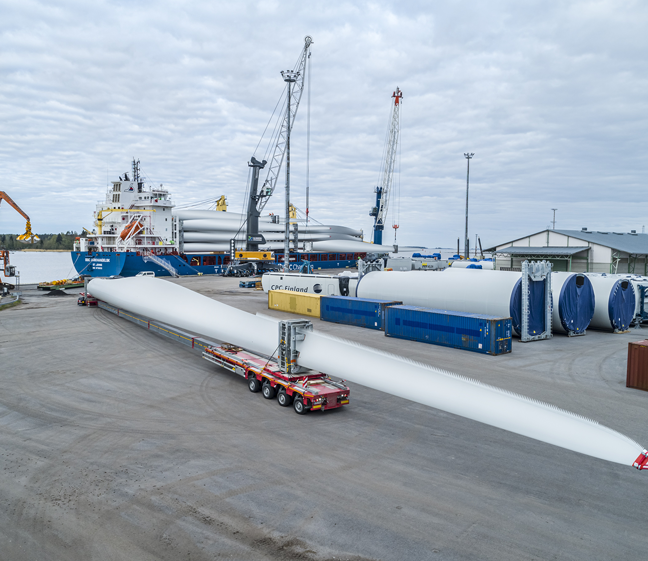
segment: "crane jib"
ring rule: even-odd
[[[376,205],[369,214],[375,217],[373,240],[374,244],[382,244],[382,233],[386,219],[390,200],[394,169],[396,160],[397,149],[400,133],[399,117],[401,101],[403,97],[402,91],[397,87],[392,96],[394,102],[390,119],[390,124],[385,151],[385,158],[382,165],[379,183],[375,190],[377,195],[376,200]]]

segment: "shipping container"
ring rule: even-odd
[[[511,353],[512,318],[458,312],[404,305],[386,307],[385,336],[412,340],[494,355]]]
[[[402,301],[393,301],[337,296],[322,296],[320,303],[320,319],[326,321],[379,330],[384,330],[385,310],[388,306],[401,305]]]
[[[268,293],[268,308],[270,309],[288,312],[307,316],[320,317],[320,295],[283,290],[270,290]]]
[[[648,391],[648,339],[636,342],[630,342],[628,347],[627,376],[626,387]]]

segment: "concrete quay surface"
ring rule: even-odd
[[[476,560],[599,560],[644,558],[648,547],[648,473],[590,458],[353,384],[350,405],[339,410],[302,416],[249,392],[243,379],[202,359],[199,354],[102,310],[76,306],[76,296],[49,296],[26,286],[22,305],[0,311],[0,560],[191,560],[224,559],[261,560]],[[555,336],[552,340],[523,344],[514,339],[512,354],[496,357],[384,337],[383,333],[314,320],[315,329],[408,357],[544,401],[594,419],[648,446],[648,393],[625,388],[627,343],[648,336],[642,328],[618,335],[591,331],[584,337]],[[264,293],[238,287],[238,280],[206,276],[171,281],[248,312],[288,317],[268,309]]]

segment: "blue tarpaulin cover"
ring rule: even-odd
[[[561,289],[558,301],[558,307],[559,317],[562,325],[565,330],[577,334],[582,333],[586,330],[590,323],[594,314],[595,306],[595,300],[594,291],[590,281],[586,276],[574,274],[565,281]]]
[[[623,331],[627,330],[634,316],[635,306],[635,295],[632,283],[626,280],[618,280],[610,293],[608,306],[610,321],[613,329],[621,330]]]
[[[539,335],[545,331],[545,309],[544,311],[545,286],[544,281],[537,281],[529,280],[529,335],[533,336]],[[521,302],[521,291],[522,279],[520,278],[516,284],[511,294],[510,307],[513,328],[521,335],[521,319],[522,315]]]

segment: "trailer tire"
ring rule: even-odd
[[[289,396],[286,391],[285,388],[281,388],[278,392],[277,397],[278,402],[280,406],[285,407],[287,407],[291,405],[293,401],[293,396]]]
[[[306,414],[308,410],[304,404],[303,398],[300,396],[294,398],[293,405],[293,407],[296,413],[300,415],[302,415]]]
[[[258,393],[261,389],[261,384],[259,380],[257,379],[255,375],[251,375],[248,379],[248,386],[250,391],[254,393]]]
[[[267,380],[266,382],[264,382],[262,387],[262,391],[264,398],[269,399],[274,399],[276,395],[277,391],[277,389],[271,385]]]

